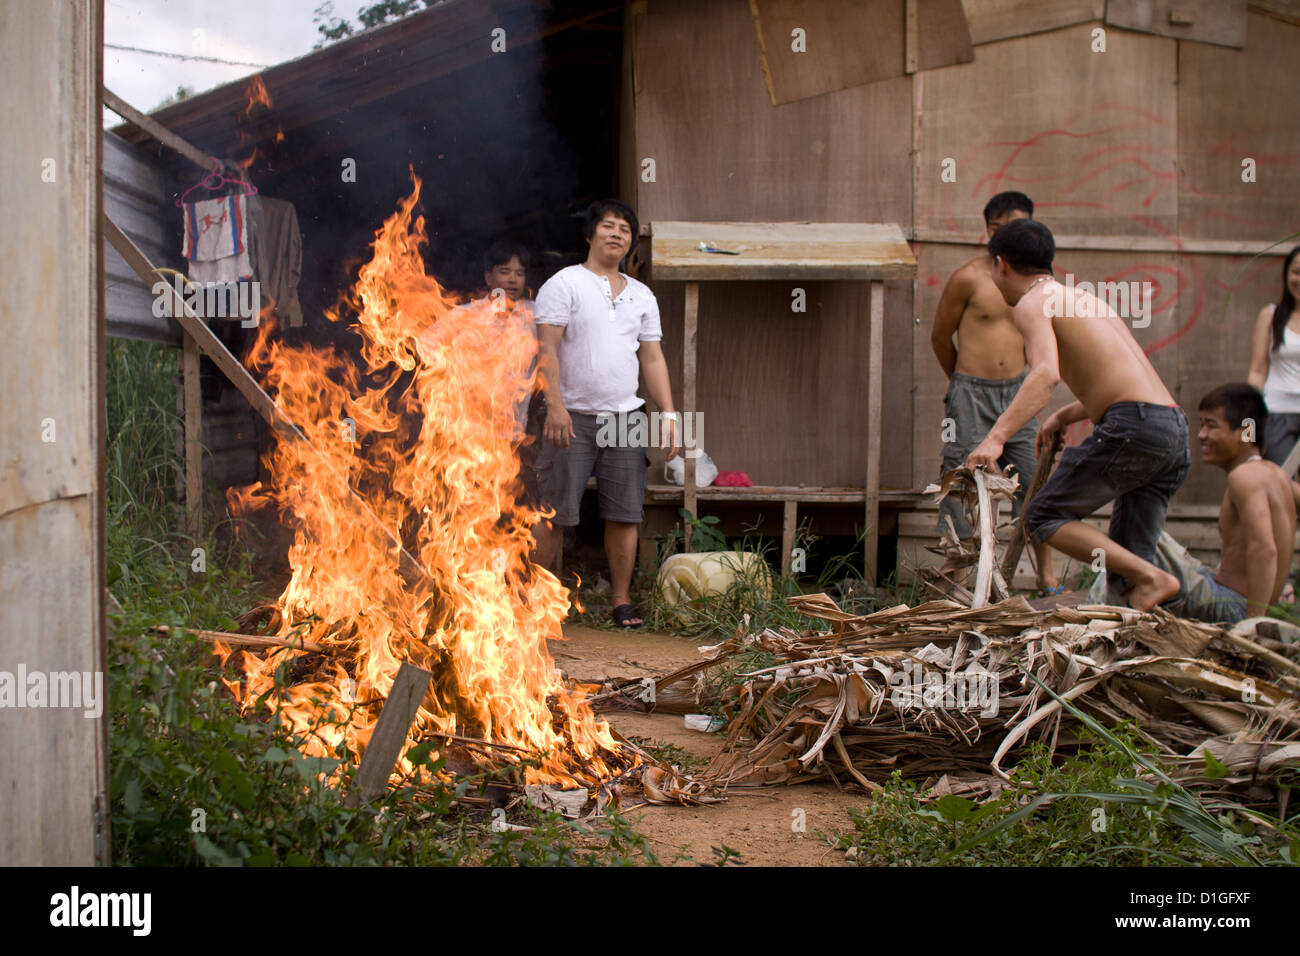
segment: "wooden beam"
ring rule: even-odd
[[[685,285],[683,348],[683,403],[679,433],[683,434],[686,415],[697,413],[697,334],[699,299],[699,282],[689,281]],[[684,506],[693,519],[697,514],[696,458],[689,455],[683,447],[684,465]],[[685,529],[685,551],[691,551],[691,529],[688,523]],[[693,429],[693,435],[698,434],[699,429]]]
[[[870,587],[876,584],[878,569],[878,546],[880,483],[880,463],[883,387],[883,313],[884,283],[879,281],[870,282],[869,301],[868,361],[869,375],[867,403],[867,460],[865,482],[865,496],[864,579]]]
[[[919,58],[918,53],[919,45],[918,22],[918,0],[905,0],[905,19],[904,32],[905,54],[905,73],[912,74],[917,72]]]
[[[183,397],[186,528],[190,536],[197,536],[201,528],[202,495],[201,393],[199,375],[199,348],[192,336],[183,334],[181,362]]]
[[[366,748],[351,791],[346,802],[355,807],[361,798],[369,802],[384,793],[420,705],[432,679],[432,672],[403,661],[399,669]]]
[[[166,275],[155,269],[148,259],[111,218],[104,214],[102,220],[105,236],[113,247],[151,291],[157,282],[162,281],[171,299],[170,310],[184,331],[215,364],[281,438],[301,443],[319,457],[329,470],[333,471],[333,465],[284,414],[250,374],[191,308]],[[433,580],[430,574],[349,485],[345,475],[336,474],[360,514],[372,521],[398,552],[403,573]]]
[[[1062,234],[1054,237],[1057,251],[1077,250],[1082,251],[1146,252],[1178,254],[1266,255],[1286,256],[1291,247],[1290,243],[1273,240],[1221,240],[1152,236],[1138,236],[1078,235]],[[986,244],[975,238],[921,229],[914,232],[913,241],[920,243],[979,246]]]
[[[209,172],[220,166],[220,160],[200,150],[147,115],[136,109],[104,86],[102,90],[104,105],[159,141],[200,167]]]

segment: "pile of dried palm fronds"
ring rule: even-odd
[[[1223,784],[1269,782],[1283,769],[1300,767],[1300,665],[1288,654],[1297,648],[1256,635],[1251,626],[1231,631],[1174,617],[1161,609],[1148,614],[1110,605],[1035,611],[1022,597],[971,610],[951,601],[934,601],[912,608],[901,605],[863,616],[844,613],[824,594],[788,599],[801,613],[830,622],[827,630],[798,633],[786,627],[738,634],[717,648],[712,662],[759,649],[777,657],[777,664],[747,673],[722,695],[729,726],[725,749],[703,777],[724,785],[793,782],[824,777],[873,789],[897,770],[912,779],[939,779],[944,792],[996,792],[1004,758],[1032,739],[1054,748],[1074,745],[1078,724],[1043,687],[1108,723],[1133,720],[1137,732],[1189,778],[1205,772],[1207,749],[1229,769]]]

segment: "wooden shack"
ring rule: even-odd
[[[810,517],[823,534],[863,530],[868,449],[879,441],[880,554],[924,561],[933,512],[917,492],[938,476],[945,381],[930,349],[930,325],[941,290],[952,270],[982,252],[984,203],[1001,189],[1025,190],[1058,240],[1057,272],[1085,281],[1150,283],[1151,321],[1133,330],[1191,417],[1204,389],[1245,375],[1252,316],[1280,292],[1280,263],[1300,219],[1300,133],[1292,102],[1300,77],[1298,0],[1059,0],[632,0],[598,9],[577,2],[512,0],[488,7],[455,0],[262,73],[274,107],[250,114],[243,83],[231,84],[158,112],[164,125],[216,155],[258,146],[251,174],[264,190],[297,203],[304,234],[303,302],[309,327],[348,280],[371,231],[409,185],[409,168],[425,178],[434,274],[453,276],[494,233],[528,234],[545,251],[533,287],[581,251],[575,218],[590,199],[618,193],[638,209],[645,243],[633,263],[658,295],[678,408],[707,413],[706,449],[722,469],[748,472],[757,487],[803,491],[697,491],[699,509],[727,515],[732,528],[763,514],[789,539],[791,518]],[[880,381],[871,381],[866,283],[802,276],[806,312],[791,312],[793,278],[700,282],[697,341],[687,350],[684,278],[662,269],[655,249],[672,224],[794,223],[894,224],[916,262],[916,277],[882,277]],[[1205,522],[1222,491],[1221,475],[1196,466],[1175,502],[1189,521]],[[649,534],[674,520],[686,493],[663,487],[657,460],[651,473]],[[527,136],[504,143],[475,124],[492,108]],[[341,187],[338,164],[355,157],[366,188]],[[492,53],[489,36],[499,22],[511,38],[507,55]],[[123,138],[157,151],[150,137],[128,125]],[[691,351],[695,356],[695,402],[684,393]],[[177,159],[165,172],[169,199],[180,179]],[[880,392],[877,429],[866,396]]]

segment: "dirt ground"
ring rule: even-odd
[[[860,792],[840,791],[831,783],[804,784],[732,791],[722,804],[694,807],[645,806],[628,813],[640,832],[649,837],[661,862],[669,863],[686,854],[697,864],[716,860],[714,849],[724,845],[737,852],[743,864],[774,866],[844,866],[843,854],[831,848],[818,831],[832,835],[852,828],[848,810],[865,806],[868,799]],[[616,632],[565,624],[566,641],[548,642],[557,666],[576,679],[590,681],[658,676],[700,659],[694,642],[680,637],[643,630]],[[678,746],[707,762],[720,751],[723,735],[688,730],[681,714],[641,714],[615,711],[602,715],[622,734]]]

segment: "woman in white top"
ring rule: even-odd
[[[1296,246],[1286,257],[1283,267],[1283,288],[1279,303],[1261,308],[1256,320],[1252,337],[1252,353],[1248,382],[1261,390],[1269,413],[1264,437],[1266,458],[1278,464],[1283,463],[1300,437],[1300,314],[1296,310],[1296,302],[1300,295],[1300,246]]]

